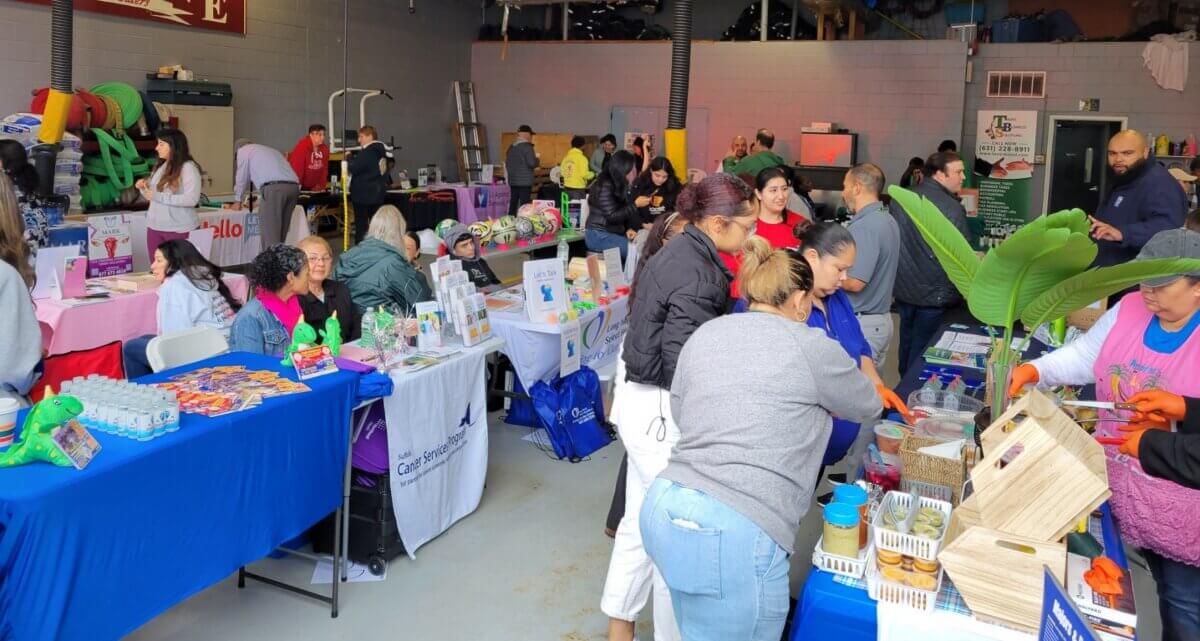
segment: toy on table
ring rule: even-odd
[[[72,461],[58,449],[53,440],[52,435],[56,428],[79,415],[82,411],[82,405],[76,397],[65,395],[55,395],[48,385],[43,400],[34,405],[22,425],[20,440],[15,443],[6,451],[0,454],[0,468],[13,467],[37,461],[45,461],[61,467],[74,467]]]
[[[302,315],[301,315],[293,331],[292,340],[285,352],[285,358],[280,362],[285,366],[292,366],[292,355],[297,351],[315,345],[317,340],[317,332],[311,325],[307,323]]]
[[[329,347],[331,353],[335,357],[340,355],[342,343],[342,338],[340,322],[337,317],[337,312],[335,311],[326,320],[324,329],[319,331],[321,337],[324,345]]]

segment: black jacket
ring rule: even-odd
[[[379,205],[384,202],[387,189],[385,177],[386,155],[386,147],[382,141],[373,141],[361,150],[355,153],[350,160],[348,169],[351,177],[350,190],[350,200],[355,203]]]
[[[588,199],[589,212],[585,228],[602,230],[617,234],[624,234],[628,228],[640,227],[638,213],[628,189],[618,189],[610,177],[603,175],[590,187]]]
[[[1187,197],[1167,170],[1152,158],[1146,161],[1138,175],[1129,182],[1112,188],[1096,212],[1095,218],[1118,228],[1124,238],[1120,241],[1096,240],[1099,250],[1093,266],[1108,266],[1120,264],[1133,260],[1147,241],[1158,232],[1183,226],[1188,209]]]
[[[623,352],[628,381],[659,386],[668,390],[672,382],[678,357],[686,341],[702,323],[729,312],[729,288],[733,277],[720,258],[717,249],[707,235],[693,225],[689,225],[647,263],[639,275],[637,291],[633,295],[629,317],[630,321]]]
[[[661,215],[675,211],[676,207],[676,201],[681,189],[677,187],[671,190],[669,182],[661,186],[656,186],[651,182],[643,182],[639,181],[633,189],[631,201],[641,196],[647,196],[651,198],[651,204],[646,207],[638,208],[638,226],[646,224],[653,224]]]
[[[325,298],[324,302],[311,294],[303,294],[298,297],[305,320],[317,330],[324,330],[326,320],[336,311],[341,327],[342,341],[347,342],[358,339],[361,333],[360,320],[347,286],[341,282],[326,278],[323,284]]]
[[[894,297],[898,302],[927,307],[953,307],[961,301],[961,295],[948,277],[931,249],[899,202],[893,199],[889,209],[897,221],[901,236],[901,250],[894,290]],[[966,238],[970,238],[965,209],[957,198],[933,179],[928,179],[910,189],[915,193],[923,196],[936,206]]]
[[[1143,470],[1149,475],[1159,477],[1193,489],[1200,489],[1200,399],[1186,398],[1187,409],[1184,420],[1178,427],[1178,432],[1151,430],[1143,434],[1138,448],[1139,457]]]

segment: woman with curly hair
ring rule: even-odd
[[[302,314],[298,296],[309,291],[307,258],[302,250],[288,245],[277,244],[267,248],[255,258],[247,276],[256,296],[238,312],[231,329],[230,346],[232,351],[243,351],[281,357],[289,344],[291,335]]]

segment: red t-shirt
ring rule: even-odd
[[[296,174],[303,191],[323,191],[328,189],[329,177],[329,170],[328,166],[330,155],[328,146],[323,144],[318,148],[314,148],[311,140],[307,135],[300,139],[288,156],[289,163]]]
[[[799,243],[793,233],[793,228],[805,218],[800,215],[789,210],[784,211],[784,221],[780,223],[767,223],[760,220],[756,221],[756,235],[766,239],[774,249],[785,249],[798,247]],[[740,270],[741,256],[720,252],[721,257],[726,266],[734,276],[735,279],[731,285],[731,296],[735,298],[740,297],[736,279]]]

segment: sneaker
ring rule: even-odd
[[[839,484],[843,484],[847,483],[847,475],[844,473],[832,473],[827,475],[827,479],[832,483]]]

